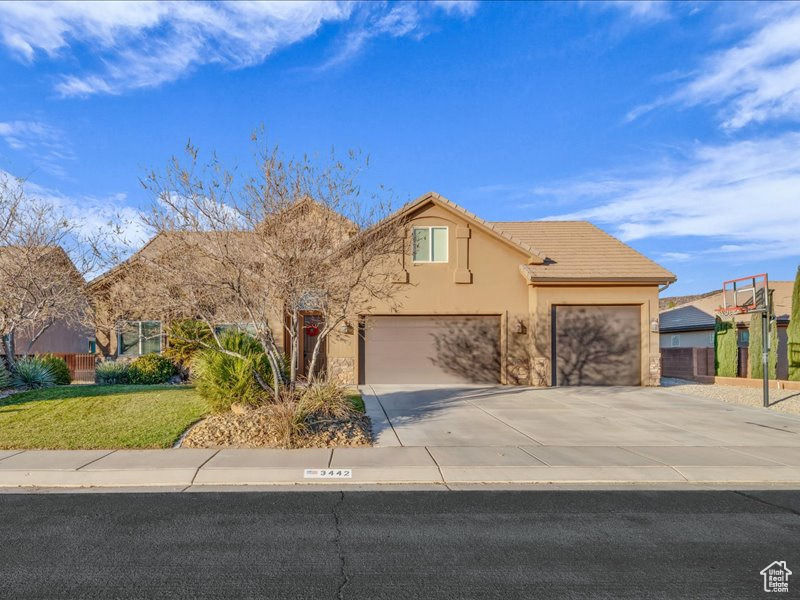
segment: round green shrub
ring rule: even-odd
[[[72,381],[71,373],[65,360],[51,354],[47,354],[40,357],[38,357],[41,362],[48,365],[53,372],[56,385],[69,385]]]
[[[55,375],[50,365],[35,357],[28,357],[16,361],[12,378],[12,383],[14,387],[30,389],[36,389],[55,386]]]
[[[135,359],[131,364],[128,371],[129,383],[134,384],[145,385],[162,384],[168,382],[171,377],[175,374],[175,366],[173,362],[167,358],[159,354],[146,354]]]
[[[95,380],[97,384],[106,385],[125,384],[129,383],[129,365],[125,363],[110,361],[106,361],[98,364],[95,371]]]
[[[196,388],[201,397],[208,401],[215,411],[229,410],[233,403],[254,405],[262,401],[270,394],[259,382],[259,377],[266,387],[272,384],[271,372],[267,358],[260,343],[245,332],[231,332],[224,335],[220,341],[223,348],[241,356],[232,356],[217,349],[207,349],[198,354],[193,362],[193,379],[196,384]]]

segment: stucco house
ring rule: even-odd
[[[11,346],[16,354],[73,354],[94,353],[95,333],[90,326],[77,322],[75,318],[59,318],[52,315],[53,303],[47,299],[56,295],[76,301],[87,301],[84,292],[85,280],[65,250],[59,246],[41,246],[22,250],[20,255],[12,252],[13,248],[3,247],[0,251],[1,258],[15,261],[12,268],[2,267],[2,276],[7,286],[16,286],[17,293],[14,300],[22,300],[20,305],[9,302],[10,314],[2,316],[13,322],[21,312],[39,315],[35,318],[21,319],[24,325],[17,327],[11,335]],[[20,282],[18,273],[22,256],[33,263],[48,264],[47,268],[36,267],[35,274],[39,277],[53,276],[44,282],[37,279],[35,287],[30,281]],[[0,344],[0,355],[5,355],[5,344]],[[30,270],[27,262],[23,262],[25,270]]]
[[[397,257],[396,295],[391,304],[378,304],[355,325],[329,335],[324,358],[329,375],[348,383],[485,383],[549,385],[658,385],[660,375],[658,300],[659,288],[676,280],[672,273],[586,221],[487,222],[436,193],[427,193],[399,210],[406,224],[406,241]],[[110,357],[160,351],[164,346],[164,326],[159,315],[145,316],[97,331],[98,347]],[[91,282],[94,290],[111,287],[122,272],[118,270]],[[305,337],[316,317],[311,310],[302,326]],[[151,241],[141,252],[155,252],[164,239]]]
[[[682,348],[714,348],[715,310],[723,305],[723,297],[722,290],[717,290],[675,303],[669,298],[662,299],[662,307],[660,315],[660,345],[661,349]],[[793,281],[769,281],[769,287],[772,293],[772,301],[778,330],[777,369],[778,379],[786,379],[788,375],[788,361],[786,349],[788,337],[787,332],[791,311]],[[739,366],[739,376],[747,377],[750,313],[733,317],[737,327],[740,353]]]

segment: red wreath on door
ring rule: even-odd
[[[317,325],[313,324],[310,324],[305,326],[306,334],[312,337],[316,337],[320,332],[320,328]]]

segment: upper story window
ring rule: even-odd
[[[118,333],[118,355],[123,356],[137,356],[152,353],[160,353],[162,350],[162,343],[163,333],[160,321],[126,321],[120,327]]]
[[[434,226],[430,227],[412,227],[413,251],[413,261],[423,263],[429,262],[442,263],[448,262],[448,227],[443,227]]]

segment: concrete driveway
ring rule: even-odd
[[[379,446],[515,446],[519,447],[542,446],[639,447],[704,446],[800,447],[800,419],[764,410],[738,406],[681,394],[666,388],[540,388],[413,385],[374,385],[362,387]]]

